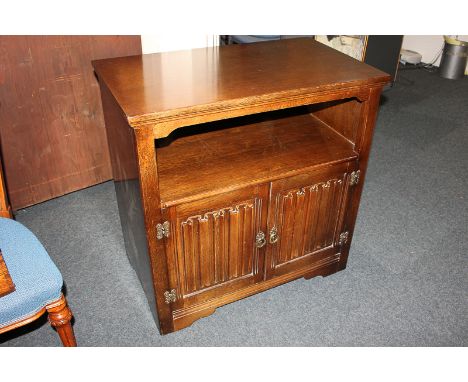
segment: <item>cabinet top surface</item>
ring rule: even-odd
[[[116,99],[131,124],[142,117],[168,117],[177,113],[196,113],[198,109],[208,111],[221,110],[234,101],[242,107],[254,106],[268,100],[308,94],[317,94],[324,91],[337,91],[374,84],[382,85],[390,80],[390,75],[358,61],[309,38],[298,38],[251,44],[222,46],[218,47],[132,56],[93,61],[93,65],[98,76],[107,86]]]

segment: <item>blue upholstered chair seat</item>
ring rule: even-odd
[[[62,276],[42,245],[32,232],[21,224],[11,219],[0,218],[0,248],[16,290],[0,299],[0,328],[7,326],[33,315],[50,303],[59,299],[61,295],[61,290],[63,283]]]

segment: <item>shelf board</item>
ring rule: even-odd
[[[159,141],[157,150],[160,194],[162,207],[183,203],[244,187],[277,179],[317,167],[350,160],[357,157],[352,144],[316,117],[306,112],[295,109],[283,111],[266,113],[205,124],[191,130],[190,127],[177,130],[169,138]]]

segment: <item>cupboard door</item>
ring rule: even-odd
[[[349,162],[324,170],[308,174],[304,174],[272,182],[270,207],[268,220],[269,240],[267,259],[266,277],[270,278],[299,270],[309,268],[338,259],[340,249],[338,245],[348,191],[347,174],[351,171]]]
[[[257,236],[261,232],[266,233],[266,225],[268,194],[268,184],[236,191],[191,203],[170,207],[170,220],[174,223],[172,239],[168,244],[168,259],[170,282],[177,295],[173,308],[182,308],[214,298],[257,282],[263,279],[266,239],[261,240],[261,233],[257,244]]]

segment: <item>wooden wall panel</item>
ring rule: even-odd
[[[112,176],[98,84],[91,63],[93,59],[141,54],[140,36],[0,36],[0,135],[2,144],[5,175],[11,206],[15,210],[111,179]]]

